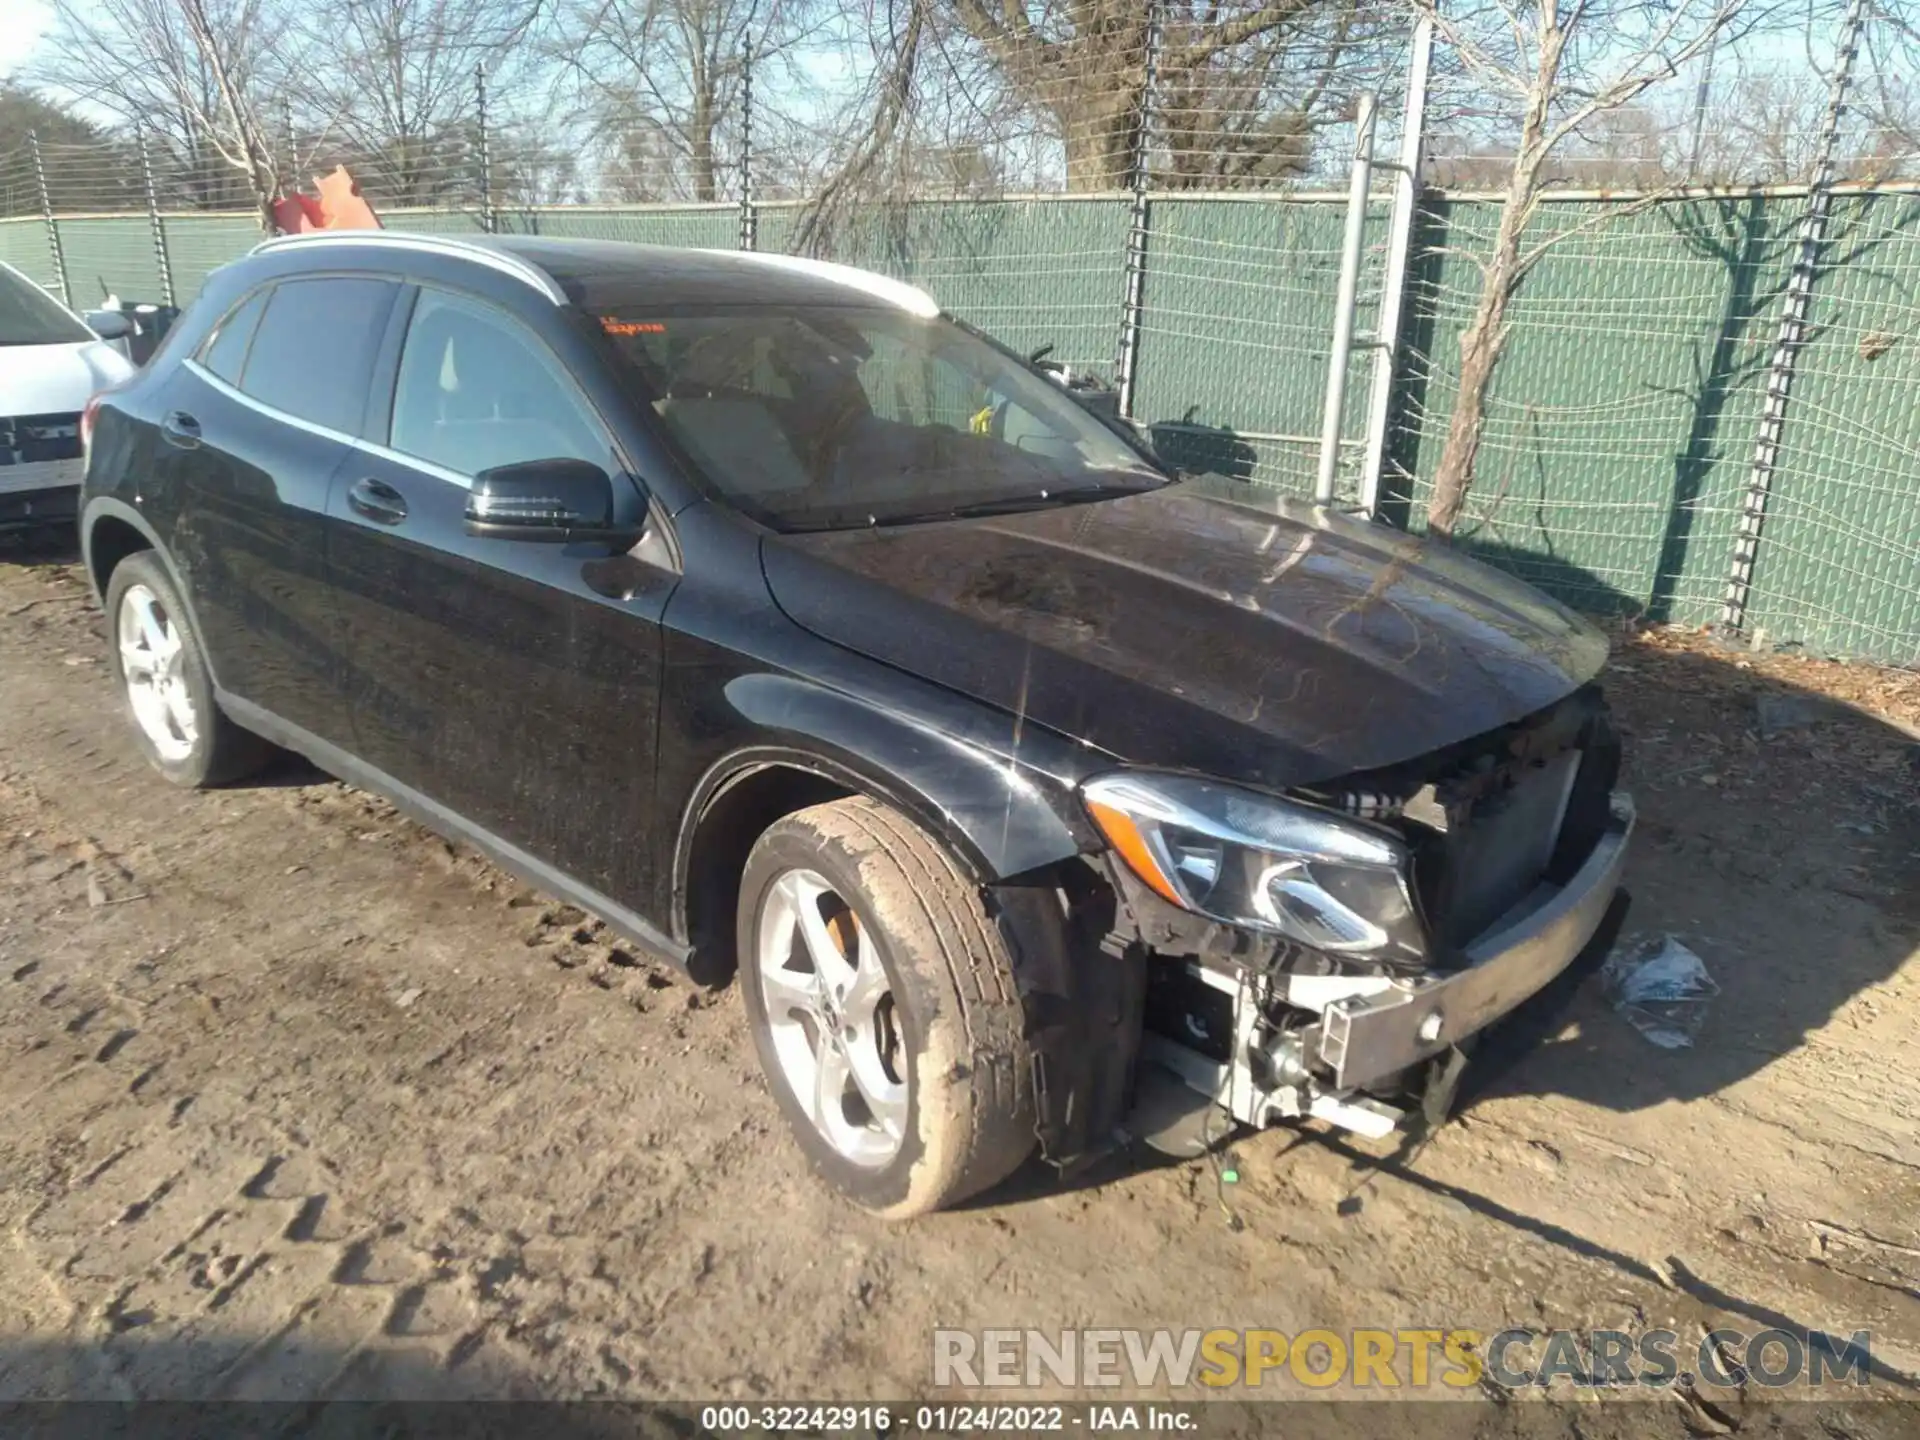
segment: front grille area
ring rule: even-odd
[[[1532,720],[1496,733],[1452,760],[1402,811],[1415,845],[1415,882],[1430,927],[1445,955],[1459,961],[1461,950],[1530,898],[1542,884],[1563,884],[1585,861],[1605,831],[1619,763],[1618,744],[1598,691],[1588,688]]]
[[[1529,718],[1406,764],[1352,778],[1336,791],[1312,797],[1352,815],[1398,825],[1412,847],[1414,886],[1441,969],[1463,964],[1464,948],[1528,899],[1543,884],[1561,884],[1577,871],[1606,831],[1619,763],[1619,748],[1598,686],[1588,686]]]
[[[80,436],[80,412],[61,412],[41,415],[0,416],[0,467],[80,458],[83,454]]]
[[[1458,819],[1445,836],[1448,887],[1442,899],[1439,918],[1448,941],[1462,945],[1490,929],[1504,915],[1527,899],[1548,874],[1582,753],[1570,749],[1550,759],[1523,766],[1510,781],[1457,810]]]

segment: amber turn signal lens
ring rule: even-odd
[[[1156,860],[1133,818],[1120,810],[1097,801],[1088,800],[1088,808],[1102,832],[1138,877],[1168,902],[1183,909],[1187,907]]]

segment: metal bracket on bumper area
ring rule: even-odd
[[[1508,1013],[1559,975],[1588,943],[1599,926],[1617,890],[1635,817],[1631,799],[1615,794],[1609,826],[1585,863],[1564,886],[1551,891],[1533,908],[1507,920],[1466,948],[1472,964],[1454,974],[1410,981],[1370,995],[1352,997],[1330,1004],[1323,1016],[1318,1053],[1339,1088],[1364,1087],[1441,1052]]]

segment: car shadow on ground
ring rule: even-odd
[[[1910,731],[1776,674],[1742,650],[1638,643],[1619,650],[1609,689],[1628,750],[1624,785],[1635,793],[1640,819],[1626,884],[1635,901],[1621,923],[1625,942],[1672,932],[1701,956],[1717,988],[1691,1046],[1656,1048],[1614,1010],[1597,979],[1607,949],[1596,946],[1502,1027],[1475,1059],[1468,1101],[1498,1093],[1554,1093],[1610,1110],[1629,1111],[1722,1093],[1796,1050],[1920,952],[1920,743]]]

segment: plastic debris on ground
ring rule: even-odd
[[[1670,933],[1624,941],[1609,956],[1600,973],[1604,991],[1616,1009],[1650,1042],[1664,1049],[1691,1048],[1704,1023],[1708,1004],[1720,989],[1697,954]]]

